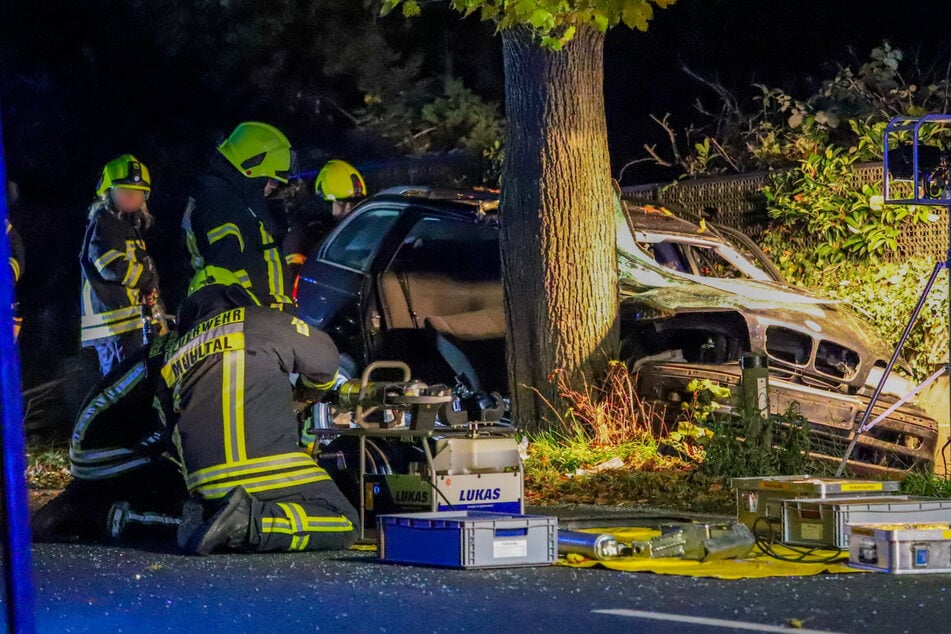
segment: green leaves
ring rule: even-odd
[[[450,6],[465,17],[479,11],[480,20],[496,22],[498,30],[523,26],[534,31],[541,46],[553,50],[560,50],[573,38],[578,24],[588,24],[603,32],[619,24],[642,31],[646,30],[654,16],[654,7],[664,9],[674,4],[676,0],[450,0]],[[420,14],[420,0],[384,0],[381,10],[381,15],[387,15],[400,6],[404,16],[411,17]]]
[[[922,221],[924,216],[908,207],[889,205],[877,209],[873,208],[872,199],[881,195],[882,184],[854,186],[852,180],[859,154],[840,147],[827,146],[824,151],[812,153],[800,161],[797,167],[786,173],[775,173],[765,190],[770,216],[781,223],[781,230],[771,229],[768,238],[775,250],[793,250],[797,257],[779,261],[780,266],[793,275],[804,265],[822,268],[843,263],[877,259],[898,249],[898,238],[904,226]]]
[[[648,23],[653,17],[653,10],[651,4],[646,0],[625,0],[621,9],[621,19],[624,24],[630,28],[642,31],[647,31]]]

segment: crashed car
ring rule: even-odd
[[[738,393],[741,356],[750,351],[766,353],[770,369],[770,410],[779,414],[795,402],[812,427],[812,445],[816,458],[838,462],[892,352],[873,332],[872,327],[843,305],[788,286],[762,251],[743,234],[640,201],[624,200],[617,217],[622,358],[636,371],[640,396],[678,410],[691,379],[710,379]],[[408,362],[420,380],[453,384],[461,376],[475,389],[507,391],[504,355],[504,326],[498,234],[497,198],[492,193],[407,187],[384,191],[358,206],[305,262],[298,284],[299,316],[332,336],[343,354],[344,371],[353,377],[372,360],[397,358]],[[855,473],[908,471],[932,462],[937,441],[937,424],[919,408],[907,403],[859,438],[850,463]],[[872,412],[876,415],[913,387],[909,381],[893,372]]]
[[[625,205],[628,231],[619,223],[618,240],[622,280],[620,302],[624,358],[638,374],[638,391],[643,398],[677,405],[684,397],[685,387],[692,379],[709,379],[736,392],[741,376],[739,361],[745,352],[766,352],[770,378],[770,408],[773,413],[785,411],[795,403],[812,428],[811,444],[815,458],[839,463],[851,438],[853,426],[862,416],[892,354],[892,348],[874,333],[872,326],[841,303],[811,295],[786,284],[764,253],[742,234],[707,223],[697,224],[660,207],[628,200]],[[937,440],[937,423],[921,409],[906,403],[858,439],[850,464],[854,472],[863,474],[904,471],[921,467],[933,461]],[[871,413],[874,418],[915,387],[912,382],[893,371]]]

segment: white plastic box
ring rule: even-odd
[[[378,554],[381,560],[388,562],[456,568],[490,568],[551,565],[556,559],[558,528],[557,517],[470,511],[447,511],[441,512],[381,515],[377,517]]]
[[[951,573],[951,523],[931,524],[852,524],[848,526],[849,540],[849,565],[858,568],[896,574]]]

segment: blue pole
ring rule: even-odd
[[[13,338],[13,321],[12,304],[14,300],[12,273],[8,264],[10,248],[4,229],[4,237],[0,241],[0,375],[2,430],[2,475],[5,525],[3,531],[6,620],[8,632],[19,634],[35,632],[33,609],[33,589],[31,575],[31,539],[25,478],[26,456],[23,424],[19,358]],[[2,109],[0,109],[0,226],[5,227],[8,214],[6,195],[7,187],[5,157],[3,148]]]

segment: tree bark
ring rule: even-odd
[[[507,335],[508,374],[514,422],[522,428],[536,429],[557,418],[545,400],[563,412],[565,404],[559,399],[550,375],[556,370],[565,370],[574,385],[601,377],[618,349],[617,265],[613,191],[611,183],[603,91],[603,32],[580,24],[574,38],[560,51],[543,50],[527,28],[504,29],[503,35],[507,128],[501,192],[501,244]]]

